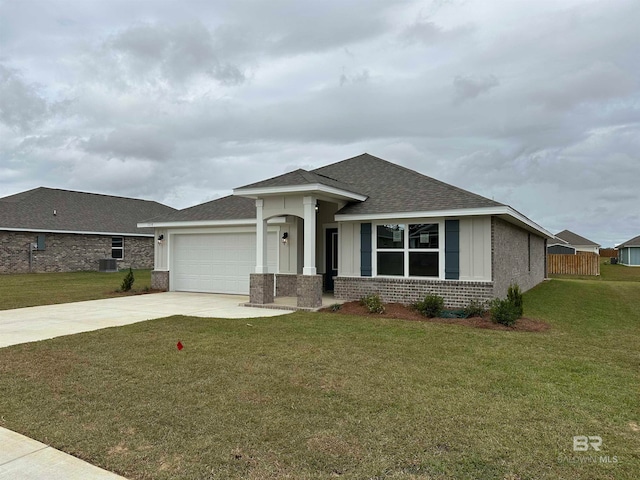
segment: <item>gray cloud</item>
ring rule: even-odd
[[[453,81],[454,91],[454,103],[460,103],[477,97],[482,94],[487,92],[493,88],[497,87],[500,83],[497,77],[493,75],[486,76],[456,76]]]
[[[159,25],[143,24],[128,28],[112,37],[104,46],[104,53],[110,57],[111,64],[119,66],[127,73],[135,77],[151,81],[159,77],[168,81],[182,84],[192,77],[200,75],[210,77],[225,85],[238,85],[244,81],[244,74],[238,66],[220,61],[214,39],[209,31],[200,21],[171,27]]]
[[[45,120],[48,115],[48,106],[46,100],[39,95],[35,85],[27,83],[21,76],[17,70],[9,68],[0,64],[0,120],[7,125],[13,127],[26,131],[30,130],[34,126]]]

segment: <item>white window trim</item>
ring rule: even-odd
[[[444,218],[416,218],[412,219],[394,219],[372,223],[372,277],[395,279],[404,278],[430,280],[436,279],[441,280],[445,280],[445,223]],[[438,224],[438,249],[409,249],[409,224]],[[438,277],[414,276],[409,275],[409,252],[438,252],[438,267],[439,273]],[[393,224],[405,225],[405,232],[403,241],[404,245],[402,249],[384,248],[378,249],[377,242],[377,227],[383,225],[395,225]],[[378,275],[377,268],[377,262],[378,252],[402,252],[404,255],[404,275]]]
[[[112,246],[111,247],[112,252],[111,253],[111,258],[117,260],[117,261],[121,261],[125,259],[124,252],[125,254],[125,237],[123,236],[112,236],[111,239]],[[120,247],[114,247],[113,244],[113,239],[115,238],[120,238],[122,241],[122,246]],[[121,250],[122,252],[122,256],[118,258],[119,257],[113,257],[113,251],[115,250]]]

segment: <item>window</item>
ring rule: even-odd
[[[376,229],[376,255],[377,275],[386,276],[433,277],[439,277],[439,223],[429,223],[427,224],[394,224],[378,225]]]
[[[111,257],[117,259],[123,259],[124,257],[123,252],[124,254],[124,241],[123,237],[112,237],[112,250]]]

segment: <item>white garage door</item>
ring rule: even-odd
[[[179,291],[242,294],[249,294],[250,273],[255,272],[256,258],[256,233],[221,233],[219,234],[178,234],[173,237],[173,273],[172,278],[173,290]],[[270,233],[268,239],[268,262],[269,272],[275,273],[277,260],[276,256],[277,238],[276,233]]]

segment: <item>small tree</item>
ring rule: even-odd
[[[517,284],[513,284],[509,286],[507,293],[507,299],[512,303],[516,310],[518,314],[518,318],[522,317],[523,313],[523,296],[521,290]]]
[[[360,299],[360,304],[366,307],[370,313],[380,313],[380,314],[385,312],[385,308],[381,298],[378,294],[370,294]]]
[[[124,278],[121,285],[121,291],[126,292],[130,291],[132,287],[135,280],[133,272],[131,268],[129,268],[129,271]]]

